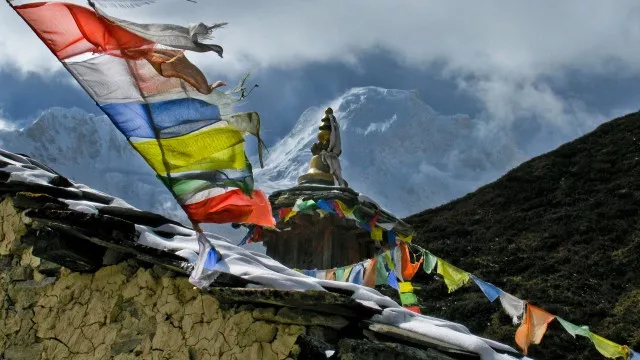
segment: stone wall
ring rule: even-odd
[[[283,359],[300,357],[299,340],[310,335],[318,338],[334,332],[348,323],[338,316],[328,317],[284,307],[268,307],[257,305],[238,305],[222,303],[213,296],[194,288],[185,276],[177,276],[159,267],[144,267],[132,261],[102,268],[94,273],[76,273],[32,256],[30,247],[21,244],[20,239],[32,225],[32,221],[15,210],[10,199],[6,197],[0,204],[0,323],[0,359],[10,360],[69,359]]]

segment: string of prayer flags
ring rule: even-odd
[[[554,320],[555,316],[538,307],[528,304],[526,305],[526,313],[522,323],[516,332],[515,337],[516,343],[523,349],[523,353],[527,355],[529,345],[534,344],[540,344],[550,322]]]
[[[495,301],[500,295],[501,291],[501,290],[492,284],[481,280],[472,274],[470,276],[476,284],[490,301],[491,302]]]
[[[403,241],[399,246],[400,251],[401,255],[401,260],[400,262],[402,270],[401,269],[402,275],[402,279],[405,281],[410,281],[418,270],[423,261],[423,257],[418,261],[414,263],[411,262],[408,245]]]
[[[449,293],[453,292],[464,285],[469,282],[470,278],[468,273],[458,268],[439,258],[437,260],[437,273],[443,276],[446,285]]]
[[[275,226],[270,204],[263,192],[254,189],[252,169],[244,150],[244,134],[251,134],[258,137],[259,149],[263,146],[259,138],[260,119],[257,113],[232,113],[232,105],[235,101],[229,94],[215,90],[217,85],[210,85],[202,71],[187,59],[184,50],[222,54],[222,49],[219,45],[199,43],[214,28],[201,24],[198,29],[166,24],[139,24],[110,17],[93,7],[85,7],[74,3],[44,1],[27,3],[16,6],[9,4],[31,28],[101,109],[132,146],[154,171],[182,208],[198,232],[200,223],[239,223]]]
[[[524,313],[525,307],[525,302],[522,300],[508,293],[501,291],[499,296],[501,304],[506,313],[511,316],[514,325],[520,323],[520,319]]]

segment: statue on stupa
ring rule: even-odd
[[[341,154],[341,149],[340,128],[336,118],[333,114],[333,110],[330,107],[325,110],[325,115],[321,120],[322,124],[319,128],[319,132],[317,136],[318,141],[312,145],[311,150],[313,156],[310,161],[309,170],[307,173],[299,177],[298,182],[300,185],[309,184],[323,185],[345,187],[349,186],[343,178],[339,158]]]

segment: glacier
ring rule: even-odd
[[[523,147],[516,127],[498,126],[489,119],[475,118],[463,114],[449,115],[439,114],[422,100],[416,91],[363,87],[351,89],[329,103],[307,109],[301,116],[291,131],[269,149],[264,168],[259,168],[256,156],[252,158],[256,185],[267,193],[294,186],[298,177],[308,170],[311,143],[315,142],[320,121],[327,106],[331,106],[341,127],[343,147],[341,159],[344,176],[351,188],[371,198],[388,210],[401,217],[448,202],[496,179],[507,171],[535,154]],[[154,173],[105,116],[97,116],[78,109],[53,108],[46,111],[30,125],[20,129],[0,130],[0,148],[27,155],[40,160],[72,180],[123,199],[138,209],[152,211],[186,223],[186,217],[167,189],[156,178]],[[221,234],[237,244],[246,231],[226,225],[208,225],[205,230]],[[538,152],[551,150],[557,143],[538,144]],[[543,130],[550,134],[555,131],[548,123]],[[262,129],[269,129],[269,124],[263,119]],[[565,142],[575,135],[569,134],[562,137]],[[254,245],[252,250],[260,250],[260,245]]]

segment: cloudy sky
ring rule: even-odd
[[[286,133],[307,107],[326,103],[352,87],[371,85],[400,89],[417,89],[422,100],[442,114],[466,113],[473,117],[490,119],[500,126],[521,126],[527,122],[584,127],[586,132],[602,121],[640,108],[640,3],[636,0],[597,1],[519,1],[335,0],[313,1],[291,0],[245,0],[241,1],[199,0],[196,4],[183,0],[158,0],[156,4],[135,9],[108,9],[109,14],[138,22],[205,23],[228,21],[230,26],[217,32],[215,41],[225,48],[224,60],[212,54],[188,56],[204,69],[212,82],[219,79],[235,82],[248,70],[252,70],[254,81],[260,85],[243,107],[261,112],[265,140],[271,145]],[[4,2],[0,7],[0,117],[2,126],[19,126],[36,118],[41,111],[53,106],[79,107],[95,114],[99,111],[16,14]]]

